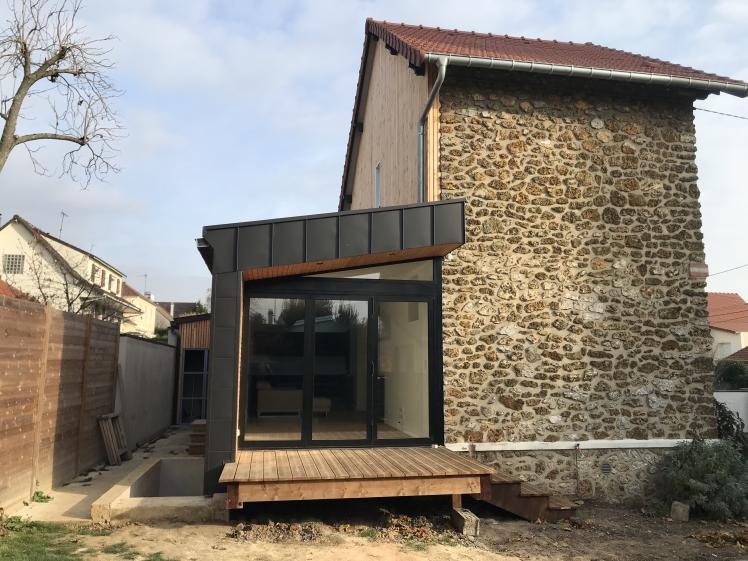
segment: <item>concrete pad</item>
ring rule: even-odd
[[[197,522],[227,521],[226,494],[217,494],[212,497],[201,495],[204,463],[203,458],[188,457],[153,458],[132,471],[92,504],[91,517],[94,522],[105,524],[118,520],[143,522],[166,521]]]
[[[83,477],[78,477],[69,484],[51,489],[41,489],[53,497],[49,503],[32,503],[6,512],[7,515],[16,515],[42,521],[77,523],[91,522],[91,508],[93,503],[106,493],[129,473],[154,458],[188,457],[186,452],[189,444],[189,427],[172,427],[165,437],[135,451],[131,460],[123,462],[120,466],[102,466],[101,471],[96,470]]]

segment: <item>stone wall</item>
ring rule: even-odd
[[[442,198],[466,197],[466,244],[446,258],[444,266],[444,326],[445,434],[447,442],[548,441],[592,439],[710,437],[715,435],[711,388],[710,335],[706,319],[705,282],[689,277],[689,262],[704,262],[696,167],[692,98],[650,88],[575,79],[451,68],[440,95],[440,177]]]

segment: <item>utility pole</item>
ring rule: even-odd
[[[62,236],[63,227],[64,219],[69,216],[69,215],[64,212],[64,210],[60,212],[60,217],[61,217],[58,237],[61,238]]]

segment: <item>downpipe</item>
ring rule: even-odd
[[[425,149],[424,145],[425,141],[425,125],[428,114],[440,90],[445,78],[448,61],[448,56],[436,56],[430,61],[436,64],[438,72],[424,108],[418,122],[417,145],[417,161],[418,203],[426,202],[425,181]]]

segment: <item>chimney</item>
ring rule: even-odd
[[[145,291],[144,294],[145,298],[151,302],[155,302],[155,296],[149,291]]]

